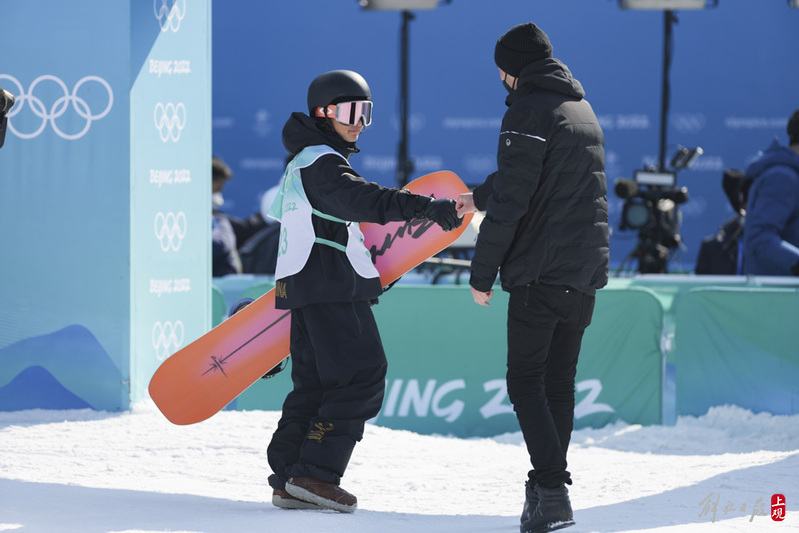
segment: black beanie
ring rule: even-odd
[[[797,109],[792,115],[789,120],[787,126],[787,131],[789,138],[789,145],[799,144],[799,109]]]
[[[552,57],[552,46],[546,33],[539,28],[533,23],[525,23],[513,27],[498,39],[495,49],[495,64],[510,76],[518,77],[524,67],[536,60]]]

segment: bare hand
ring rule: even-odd
[[[477,210],[475,206],[472,193],[462,193],[458,198],[456,205],[457,213],[459,217],[463,217],[466,214],[476,212]]]
[[[478,304],[484,306],[489,306],[489,301],[493,295],[493,290],[489,290],[488,292],[482,292],[477,290],[472,287],[471,290],[474,301]]]

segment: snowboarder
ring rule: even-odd
[[[359,151],[355,144],[364,128],[372,122],[371,90],[362,75],[349,70],[334,70],[317,76],[309,86],[307,96],[308,114],[293,112],[283,128],[283,143],[292,157],[269,215],[281,221],[281,233],[276,271],[276,308],[291,310],[291,351],[293,389],[285,400],[280,421],[266,452],[273,473],[269,478],[275,506],[294,509],[323,508],[352,513],[357,508],[357,498],[339,486],[356,443],[362,439],[365,422],[378,414],[383,400],[387,361],[370,305],[383,292],[379,276],[364,245],[358,222],[384,223],[425,217],[449,231],[461,225],[452,198],[435,199],[368,182],[350,166],[348,158]]]

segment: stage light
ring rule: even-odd
[[[357,0],[363,10],[387,10],[400,11],[402,23],[400,34],[400,103],[399,107],[401,134],[398,146],[397,169],[397,183],[399,188],[403,187],[410,181],[409,176],[414,172],[414,164],[408,154],[409,106],[408,102],[409,88],[409,44],[410,38],[409,24],[415,17],[413,11],[434,9],[439,6],[440,0]],[[446,4],[452,0],[444,0]]]
[[[620,7],[624,9],[643,10],[674,10],[697,9],[703,9],[707,6],[708,0],[619,0]]]
[[[438,6],[439,0],[358,0],[360,6],[366,10],[392,10],[409,11],[434,9]]]

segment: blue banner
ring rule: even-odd
[[[4,255],[0,268],[0,391],[8,402],[0,408],[36,407],[52,398],[73,397],[66,405],[115,410],[128,407],[129,356],[129,330],[118,326],[129,322],[129,261],[127,245],[130,220],[128,169],[128,52],[127,4],[97,1],[66,3],[55,0],[34,0],[24,5],[4,6],[0,47],[3,51],[0,86],[16,95],[16,103],[9,113],[7,136],[0,155],[0,179],[4,188],[0,200],[0,246]],[[88,380],[87,372],[102,368]]]
[[[149,378],[164,359],[210,329],[211,164],[210,7],[202,2],[156,0],[132,3],[134,30],[132,38],[133,57],[140,58],[131,93],[131,167],[132,233],[131,237],[133,328],[131,372],[133,402],[145,398]]]
[[[131,396],[141,398],[157,361],[210,326],[210,1],[162,0],[114,2],[99,0],[34,0],[4,6],[1,45],[0,86],[14,94],[17,101],[8,114],[8,132],[0,156],[0,215],[2,260],[0,264],[0,410],[45,407],[91,407],[108,411],[128,408]]]
[[[636,245],[636,232],[618,230],[623,202],[612,191],[616,178],[632,179],[634,171],[658,163],[664,46],[664,12],[622,10],[615,1],[573,0],[487,2],[483,0],[441,1],[436,9],[416,11],[409,25],[409,153],[415,167],[410,179],[441,169],[454,171],[468,184],[480,184],[496,167],[496,146],[506,96],[492,55],[497,38],[514,25],[532,20],[548,33],[556,55],[581,82],[605,132],[612,236],[611,257],[614,270]],[[370,85],[375,103],[373,122],[357,142],[362,152],[351,159],[352,166],[368,180],[396,187],[396,163],[400,132],[399,113],[401,12],[363,10],[356,1],[257,2],[250,0],[230,0],[214,3],[214,150],[232,166],[235,177],[225,190],[227,212],[246,217],[258,210],[260,195],[280,178],[285,154],[281,139],[281,128],[292,111],[306,111],[306,90],[313,77],[327,70],[345,68],[361,72]],[[792,52],[799,47],[799,9],[790,9],[785,1],[723,0],[715,9],[678,11],[671,42],[672,56],[665,152],[667,164],[680,146],[703,148],[704,153],[690,170],[679,172],[677,187],[687,186],[690,200],[681,206],[683,246],[670,266],[671,271],[692,271],[702,237],[715,232],[732,211],[720,184],[724,168],[741,168],[776,136],[786,143],[786,120],[799,105],[795,96],[799,73]]]

